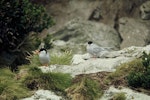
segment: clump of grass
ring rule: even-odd
[[[118,93],[114,95],[113,96],[112,100],[126,100],[126,98],[125,93],[121,92],[122,93]]]
[[[87,77],[83,77],[80,81],[74,84],[66,90],[69,98],[71,98],[73,100],[94,100],[102,96],[103,92],[100,87],[97,81],[91,79]]]
[[[29,72],[30,74],[25,78],[24,82],[27,87],[31,89],[36,89],[40,88],[47,89],[55,91],[65,92],[64,90],[70,86],[71,84],[72,77],[68,74],[58,73],[42,73],[41,70],[36,67],[31,67],[33,68],[30,68]]]
[[[8,68],[1,68],[0,73],[0,100],[15,100],[26,97],[26,96],[30,96],[30,92],[27,88],[22,85],[21,81],[17,80],[16,79],[16,74],[11,72]]]
[[[51,55],[51,59],[50,63],[53,64],[66,65],[70,65],[72,59],[72,55],[73,56],[71,51],[65,51],[64,53],[60,54],[55,54]]]

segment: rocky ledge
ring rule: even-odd
[[[142,56],[143,52],[150,53],[150,45],[148,45],[144,47],[136,47],[134,46],[117,51],[104,52],[101,53],[104,55],[99,58],[91,58],[89,54],[75,54],[72,59],[72,64],[70,65],[51,65],[48,67],[42,67],[44,66],[39,67],[44,73],[47,72],[56,72],[69,73],[74,77],[78,75],[98,73],[99,72],[112,72],[116,70],[117,66],[118,66],[123,63],[131,61]],[[104,94],[100,100],[107,100],[113,96],[111,95],[120,91],[124,92],[127,98],[127,100],[131,100],[133,98],[136,100],[148,100],[149,97],[150,99],[150,96],[136,91],[134,91],[128,88],[123,87],[120,89],[119,89],[112,86],[107,90],[106,90]],[[40,92],[37,91],[31,98],[23,99],[24,100],[37,100],[35,97],[38,97],[38,100],[58,100],[62,100],[64,98],[54,95],[54,93],[46,93],[49,91],[45,90],[39,90]],[[41,96],[42,95],[44,96]],[[55,96],[52,96],[53,95]]]

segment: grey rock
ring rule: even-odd
[[[48,90],[39,90],[35,92],[34,95],[28,98],[20,99],[23,100],[62,100],[64,99],[60,96],[57,96],[55,93]]]
[[[86,42],[90,40],[101,46],[111,47],[118,48],[120,44],[120,39],[118,33],[112,28],[104,24],[100,23],[99,23],[88,21],[81,20],[80,18],[75,18],[67,23],[62,29],[52,35],[56,38],[56,39],[65,41],[69,43],[73,43],[75,45],[70,45],[68,46],[74,50],[75,48],[76,50],[81,52],[81,51],[85,50],[85,47],[83,46]],[[78,50],[79,49],[81,50]]]
[[[144,20],[149,20],[150,18],[150,1],[148,1],[144,3],[140,6],[141,16],[141,18]]]
[[[131,18],[123,17],[125,18],[120,18],[119,21],[119,32],[121,36],[123,39],[123,40],[120,46],[122,48],[133,46],[144,46],[148,44],[150,40],[150,29],[148,23],[150,22],[146,22],[141,20]]]
[[[104,95],[98,100],[109,100],[113,98],[113,94],[114,95],[118,93],[124,93],[126,97],[126,100],[149,100],[150,96],[139,92],[134,91],[128,88],[123,87],[120,89],[116,88],[112,86],[110,87],[109,88],[109,89],[105,91]]]

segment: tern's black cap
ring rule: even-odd
[[[46,51],[47,54],[47,50],[44,48],[42,48],[38,51],[42,52],[40,51]]]
[[[93,42],[92,41],[88,41],[88,44],[92,44]]]

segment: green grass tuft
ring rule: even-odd
[[[101,97],[103,93],[103,91],[102,91],[100,86],[99,86],[98,82],[89,78],[85,77],[83,77],[80,81],[74,84],[70,87],[67,89],[68,97],[69,95],[71,99],[74,100],[80,99],[81,100],[96,100],[96,99]]]
[[[20,98],[24,98],[25,97],[30,96],[30,92],[27,88],[22,85],[21,81],[16,79],[16,74],[12,73],[8,68],[1,68],[0,73],[0,100],[16,100]]]
[[[126,98],[125,93],[121,92],[122,93],[118,93],[114,95],[112,100],[126,100]]]
[[[72,56],[73,56],[71,51],[67,51],[63,53],[58,55],[59,54],[55,54],[51,55],[51,59],[50,63],[53,64],[66,65],[70,65],[71,64]]]

